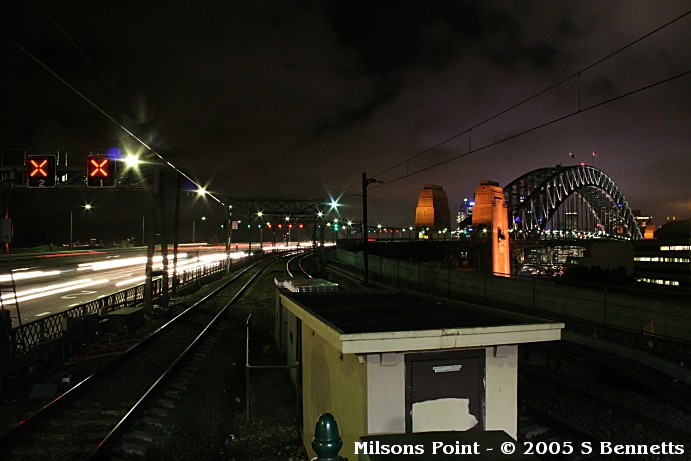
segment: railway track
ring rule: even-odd
[[[646,409],[628,404],[625,400],[615,400],[598,393],[557,376],[553,376],[524,368],[521,373],[533,383],[539,382],[547,386],[566,390],[577,399],[582,399],[595,406],[600,407],[603,411],[616,414],[618,418],[627,418],[633,426],[644,426],[656,432],[665,437],[691,444],[691,429],[659,418],[652,415]]]
[[[289,259],[286,263],[286,270],[287,274],[291,277],[299,276],[303,276],[309,278],[314,278],[308,272],[304,266],[305,260],[311,256],[311,254],[297,254]]]
[[[132,452],[120,438],[135,422],[148,418],[155,429],[157,423],[155,417],[174,410],[176,397],[189,386],[195,373],[195,363],[208,352],[216,340],[212,335],[223,331],[223,314],[238,300],[265,268],[282,256],[277,256],[256,263],[244,269],[210,294],[184,311],[152,334],[126,351],[100,370],[74,386],[0,437],[0,458],[11,460],[58,460],[131,458]]]
[[[534,442],[551,440],[554,436],[564,440],[571,440],[575,443],[590,442],[593,447],[599,447],[601,442],[617,445],[634,445],[649,446],[671,443],[684,446],[684,455],[673,457],[677,459],[690,459],[689,450],[691,446],[691,431],[681,423],[656,417],[648,408],[638,407],[623,394],[617,399],[611,397],[590,388],[582,382],[571,380],[561,376],[529,369],[522,365],[521,370],[521,378],[524,427],[521,433],[521,439],[528,440],[530,436]],[[627,459],[652,460],[657,458],[653,455],[611,454],[606,459]],[[575,459],[602,459],[594,452],[591,456],[580,456]]]

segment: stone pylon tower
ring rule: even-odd
[[[446,193],[441,186],[426,184],[420,192],[416,209],[416,218],[415,222],[416,228],[430,238],[434,238],[434,234],[441,230],[450,230],[450,210]]]
[[[508,211],[503,190],[496,182],[484,180],[476,187],[475,198],[475,204],[473,209],[472,224],[478,240],[490,243],[480,260],[479,269],[490,271],[495,275],[510,276],[510,263],[508,225]]]

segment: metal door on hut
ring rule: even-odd
[[[484,429],[485,398],[485,353],[483,349],[405,354],[406,380],[406,432],[452,431],[479,430]]]

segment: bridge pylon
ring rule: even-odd
[[[503,190],[495,181],[483,180],[477,187],[475,193],[475,204],[473,209],[472,222],[478,240],[489,243],[481,251],[478,270],[485,271],[501,276],[510,276],[510,264],[508,210]]]

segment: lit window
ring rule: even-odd
[[[662,246],[660,247],[660,251],[691,251],[691,245],[676,245],[672,246]]]

